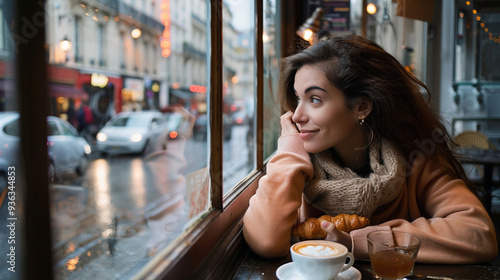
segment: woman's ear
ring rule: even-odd
[[[371,113],[372,105],[372,101],[366,98],[362,98],[358,103],[355,109],[358,116],[358,118],[365,118]]]

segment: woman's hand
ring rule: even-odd
[[[186,138],[187,138],[191,137],[193,133],[193,129],[196,119],[196,117],[186,109],[184,107],[178,106],[174,106],[172,110],[175,113],[177,113],[183,116],[183,122],[185,122],[185,124],[181,127],[181,131],[179,131],[179,134]]]
[[[295,124],[292,120],[293,112],[289,111],[287,112],[281,116],[280,120],[281,128],[281,136],[282,136],[289,134],[294,134],[299,133],[299,132]]]
[[[349,249],[347,250],[352,250],[352,242],[350,234],[343,231],[337,229],[334,224],[331,223],[326,221],[321,222],[321,226],[327,233],[327,237],[324,239],[340,243],[344,245]]]

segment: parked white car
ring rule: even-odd
[[[74,174],[83,175],[88,167],[91,148],[87,141],[79,135],[76,129],[69,123],[59,118],[50,115],[47,119],[48,139],[47,137],[49,168],[49,178],[52,182],[57,180],[58,177],[65,174]],[[19,114],[16,112],[0,112],[0,151],[1,167],[6,165],[15,167],[18,165],[19,151]],[[7,176],[5,168],[0,168],[0,176]],[[5,177],[0,178],[0,184],[6,184]]]

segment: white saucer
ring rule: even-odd
[[[279,280],[303,280],[303,278],[295,272],[295,267],[293,262],[289,262],[289,263],[284,264],[277,269],[276,272],[276,276],[277,276]],[[338,274],[336,278],[336,280],[361,280],[362,278],[360,271],[353,267],[352,267],[347,270]]]

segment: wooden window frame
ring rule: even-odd
[[[20,147],[19,164],[16,168],[16,213],[19,224],[16,246],[21,251],[16,262],[16,273],[20,274],[20,279],[53,279],[53,271],[52,250],[48,177],[47,142],[47,128],[48,102],[46,69],[45,26],[40,26],[30,38],[19,42],[13,52],[15,69],[14,78],[18,97],[17,102],[19,115]],[[39,5],[44,1],[28,0],[12,0],[13,23],[21,23],[25,20],[36,19],[39,23],[46,15],[44,5]],[[19,36],[23,36],[24,24],[14,24],[13,33]]]

